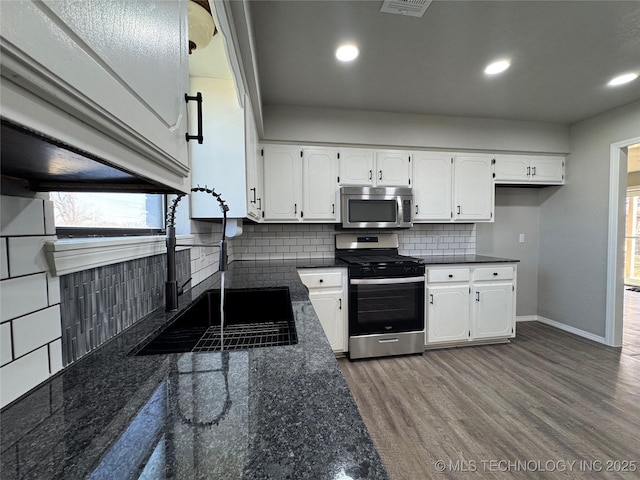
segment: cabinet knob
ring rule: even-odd
[[[448,276],[449,278],[453,278],[454,275],[453,274],[449,274]]]
[[[493,272],[494,277],[495,276],[498,276],[498,273],[497,272]]]
[[[323,279],[319,279],[319,283],[323,283]]]

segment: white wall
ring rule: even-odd
[[[51,275],[44,254],[43,246],[44,242],[55,238],[52,202],[38,197],[3,196],[0,201],[2,278],[0,285],[0,408],[6,405],[62,369],[61,327],[60,312],[60,289],[58,277]]]
[[[521,188],[499,187],[496,190],[495,205],[495,223],[478,223],[476,241],[478,253],[521,260],[518,264],[517,316],[537,315],[539,242],[539,188]],[[524,243],[519,242],[519,234],[524,234]]]
[[[569,129],[564,125],[530,122],[439,116],[399,114],[393,113],[280,106],[264,106],[264,140],[300,143],[329,143],[419,148],[458,149],[550,153],[569,153]]]
[[[538,291],[538,314],[547,318],[601,337],[605,336],[605,315],[607,268],[607,242],[610,145],[640,135],[640,102],[636,102],[575,124],[571,128],[571,152],[566,161],[567,185],[540,190],[540,241]]]

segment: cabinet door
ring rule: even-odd
[[[492,221],[494,206],[494,187],[491,164],[491,158],[487,156],[459,156],[454,158],[454,221]]]
[[[469,340],[469,284],[453,286],[428,286],[426,291],[428,304],[427,317],[427,344],[434,344],[465,340]]]
[[[258,222],[261,218],[260,202],[259,200],[262,196],[262,179],[259,175],[258,164],[262,162],[259,153],[258,138],[252,109],[248,96],[245,96],[245,143],[246,171],[247,217]]]
[[[415,204],[414,221],[418,222],[431,221],[450,221],[452,217],[452,154],[421,152],[413,155],[413,191]]]
[[[304,221],[327,221],[336,222],[338,213],[337,202],[337,182],[336,165],[337,159],[336,150],[328,149],[304,148],[303,153],[303,210],[300,215]]]
[[[531,172],[530,159],[528,156],[497,156],[495,159],[494,171],[495,175],[494,180],[499,183],[505,182],[510,183],[522,183],[529,182]]]
[[[375,155],[376,170],[374,174],[377,186],[410,186],[410,156],[408,152],[404,151],[377,151]]]
[[[370,186],[374,184],[374,156],[373,151],[364,149],[347,149],[339,150],[339,183],[342,185],[359,185]]]
[[[3,54],[3,75],[9,75],[24,89],[33,92],[56,107],[98,130],[107,141],[124,145],[139,156],[117,160],[113,164],[169,185],[189,176],[189,158],[185,134],[187,130],[186,106],[184,96],[188,91],[187,2],[132,0],[97,1],[46,0],[41,2],[21,1],[3,2],[1,23]],[[75,140],[73,132],[68,132],[68,138],[58,138],[75,146],[84,139]],[[101,143],[92,146],[92,154],[105,148]]]
[[[301,201],[301,151],[298,147],[284,146],[264,146],[264,220],[271,220],[294,221],[300,219]]]
[[[229,207],[228,218],[244,218],[247,214],[247,187],[245,161],[246,163],[245,113],[238,103],[235,86],[232,80],[200,77],[191,77],[192,95],[201,92],[203,96],[202,120],[205,141],[202,145],[194,141],[189,143],[192,166],[191,182],[193,187],[205,185],[220,193]],[[197,219],[222,218],[222,212],[216,200],[210,195],[190,195],[191,217]]]
[[[346,351],[346,337],[345,333],[346,327],[346,322],[344,313],[342,296],[341,292],[310,292],[309,297],[319,319],[331,347],[334,352],[342,352]]]
[[[514,323],[513,300],[514,295],[512,282],[506,282],[502,283],[473,284],[473,303],[472,328],[471,335],[472,339],[478,339],[500,337],[508,337],[512,335]]]
[[[553,184],[560,184],[564,183],[564,157],[532,157],[531,162],[531,181],[536,183]]]

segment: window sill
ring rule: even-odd
[[[59,276],[126,261],[166,253],[166,236],[142,236],[134,237],[96,238],[68,239],[45,242],[45,252],[53,275]],[[178,243],[186,242],[193,243],[195,237],[191,235],[177,235]],[[183,250],[190,247],[178,247],[177,250]]]

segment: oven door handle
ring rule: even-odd
[[[397,284],[418,283],[422,283],[425,281],[424,277],[403,277],[399,278],[386,278],[364,279],[350,279],[350,284],[357,285],[370,285]]]

